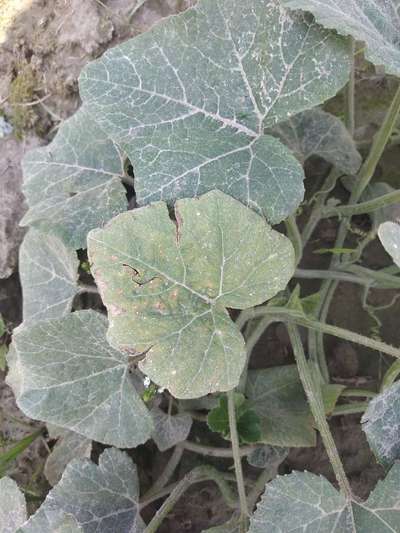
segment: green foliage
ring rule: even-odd
[[[307,357],[296,325],[335,335],[400,357],[398,349],[325,323],[333,284],[329,279],[355,281],[366,288],[398,287],[398,268],[376,271],[355,264],[366,244],[378,234],[384,247],[399,267],[400,233],[392,198],[389,210],[385,185],[369,183],[399,113],[400,96],[396,97],[363,165],[352,134],[352,83],[347,92],[347,129],[340,119],[317,108],[347,84],[353,59],[349,36],[365,41],[367,58],[400,75],[398,0],[217,0],[198,0],[195,7],[112,49],[86,67],[80,77],[81,109],[61,125],[51,144],[25,155],[23,191],[29,207],[21,223],[30,227],[21,248],[19,268],[23,295],[23,323],[14,332],[7,379],[20,409],[29,417],[48,423],[50,437],[57,440],[43,470],[53,488],[35,514],[28,518],[24,498],[13,481],[0,478],[0,531],[8,533],[143,533],[154,533],[186,489],[198,481],[214,480],[233,512],[226,524],[207,530],[221,533],[310,532],[400,532],[399,453],[399,385],[393,383],[370,402],[362,420],[367,439],[380,462],[393,468],[364,503],[354,499],[325,416],[333,416],[344,387],[323,379],[324,339],[310,334]],[[302,298],[300,285],[288,288],[307,241],[317,223],[338,201],[328,196],[340,174],[357,174],[346,180],[353,202],[375,200],[371,231],[351,231],[364,239],[356,249],[345,247],[346,222],[341,223],[336,244],[313,252],[331,255],[335,272],[323,271],[328,283],[319,291]],[[192,420],[207,421],[208,429],[231,441],[231,449],[218,450],[202,442],[187,442],[186,448],[210,455],[233,456],[240,508],[232,492],[230,475],[202,465],[187,473],[178,483],[169,484],[191,432],[203,436]],[[139,500],[138,473],[129,456],[116,448],[105,448],[96,465],[88,456],[100,449],[91,441],[130,450],[151,439],[162,453],[174,448],[161,475]],[[315,447],[318,430],[340,487],[340,493],[323,478],[305,472],[275,477],[291,447]],[[249,365],[252,350],[267,327],[277,320],[286,321],[297,365]],[[302,207],[304,164],[312,155],[324,158],[333,168],[326,181],[327,189],[316,191],[313,201]],[[28,127],[20,103],[30,99],[35,89],[33,71],[28,68],[14,79],[10,96],[18,132]],[[0,458],[0,477],[41,431],[13,444]],[[87,280],[94,278],[104,307],[82,296],[78,275]],[[261,472],[250,491],[243,478],[241,456],[249,452],[247,462]],[[142,507],[168,496],[147,527],[138,512]],[[0,369],[5,369],[6,327],[0,319]],[[294,215],[307,216],[309,207],[313,209],[302,236]],[[266,481],[267,487],[248,528],[247,520]],[[340,212],[342,217],[360,212],[366,206],[350,205]],[[287,237],[269,225],[286,220]],[[138,207],[128,211],[131,200],[133,189]],[[316,18],[295,10],[310,10]]]
[[[250,406],[243,394],[235,393],[235,407],[237,428],[239,437],[241,443],[251,443],[260,441],[261,437],[260,424],[260,420],[255,411]],[[207,418],[207,423],[210,429],[215,432],[221,433],[224,438],[229,439],[230,435],[229,422],[228,405],[226,396],[221,396],[219,402],[219,406],[210,411]]]

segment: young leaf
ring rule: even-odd
[[[281,142],[263,133],[265,129],[300,111],[311,108],[332,96],[347,82],[349,71],[349,58],[346,41],[299,14],[291,15],[283,10],[279,0],[248,0],[242,3],[235,0],[200,0],[194,8],[160,23],[151,30],[106,52],[101,58],[86,67],[80,77],[80,94],[100,125],[122,147],[133,163],[138,204],[142,205],[157,200],[173,201],[177,198],[197,196],[213,189],[220,189],[265,216],[273,223],[281,221],[296,209],[303,197],[303,170]]]
[[[267,485],[261,501],[251,519],[249,533],[264,533],[268,531],[278,531],[282,533],[287,533],[296,531],[330,533],[392,533],[400,531],[400,464],[395,464],[384,480],[379,482],[367,501],[363,502],[354,501],[348,502],[325,478],[309,473],[294,472],[289,475],[279,477]]]
[[[144,443],[150,436],[153,430],[153,424],[150,415],[135,389],[129,376],[129,356],[112,348],[107,344],[106,337],[107,320],[100,314],[93,311],[79,311],[62,318],[20,327],[14,335],[13,348],[9,353],[9,361],[10,371],[6,380],[12,387],[16,396],[18,406],[30,418],[52,423],[102,443],[129,448]]]
[[[280,465],[286,458],[288,456],[289,448],[266,445],[262,446],[258,446],[247,456],[247,460],[250,465],[254,467],[264,469],[264,470],[268,468],[271,472],[271,479],[275,476]]]
[[[278,446],[299,447],[316,445],[316,436],[313,426],[313,420],[295,364],[259,370],[249,370],[246,388],[246,395],[252,407],[259,417],[261,422],[261,442]]]
[[[19,489],[15,481],[7,477],[0,478],[0,529],[1,533],[13,533],[27,520],[27,513],[25,499],[22,493]]]
[[[71,310],[72,302],[78,290],[77,281],[77,272],[79,263],[76,253],[65,245],[58,237],[44,233],[35,229],[31,228],[25,237],[20,249],[19,264],[19,271],[23,294],[23,312],[24,324],[32,323],[37,321],[61,317]]]
[[[176,398],[192,398],[206,395],[211,392],[230,390],[238,384],[245,360],[244,338],[227,313],[226,307],[241,309],[259,304],[272,297],[286,286],[294,271],[294,258],[293,247],[287,238],[271,229],[260,216],[230,197],[218,191],[213,191],[197,199],[178,200],[175,208],[176,224],[169,218],[167,206],[161,202],[117,216],[103,229],[92,231],[88,239],[88,250],[94,276],[109,314],[110,326],[107,338],[119,349],[146,353],[139,365],[143,372],[159,385],[167,388]]]
[[[275,126],[270,133],[278,138],[293,151],[297,158],[303,163],[313,155],[320,156],[346,174],[355,174],[361,165],[362,159],[354,141],[342,121],[336,117],[318,108],[300,113],[287,121]]]
[[[118,148],[104,133],[83,107],[73,116],[62,124],[55,138],[49,146],[31,151],[23,159],[24,184],[23,190],[30,208],[21,221],[21,225],[32,225],[44,231],[58,235],[66,244],[74,249],[86,248],[86,237],[89,230],[102,225],[111,218],[127,208],[125,190],[121,182],[123,174],[123,159]]]
[[[155,429],[152,435],[152,437],[160,451],[165,451],[170,448],[183,441],[188,437],[192,424],[192,419],[190,415],[185,413],[174,415],[169,415],[157,407],[153,407],[150,412],[153,418]]]
[[[89,458],[92,450],[92,441],[81,435],[70,431],[64,430],[60,428],[58,432],[58,440],[46,460],[44,471],[47,481],[53,486],[59,482],[64,471],[68,463],[72,460],[78,458]]]
[[[386,73],[400,76],[400,45],[399,41],[400,23],[398,12],[398,0],[283,0],[283,5],[291,9],[302,9],[312,12],[318,22],[328,28],[335,29],[340,35],[350,35],[357,40],[366,42],[365,57],[374,64],[386,66]]]
[[[383,246],[387,252],[393,259],[396,265],[400,268],[400,225],[396,223],[392,222],[386,222],[381,224],[378,231],[378,234]]]
[[[251,408],[243,395],[239,393],[235,393],[235,408],[237,428],[239,439],[241,443],[250,443],[260,441],[261,437],[260,426],[260,419],[253,409]],[[220,398],[219,405],[210,411],[207,418],[207,423],[210,429],[215,432],[221,433],[223,437],[229,439],[230,437],[229,417],[227,397],[225,395]]]
[[[387,466],[400,458],[400,382],[396,382],[383,392],[371,400],[366,411],[361,420],[363,429],[367,437],[368,442],[379,462]]]
[[[85,533],[91,533],[95,531],[107,533],[141,533],[143,529],[143,522],[138,512],[139,490],[139,485],[136,467],[127,454],[114,448],[109,448],[104,451],[100,457],[98,466],[87,459],[74,460],[68,465],[62,478],[58,485],[51,490],[42,506],[18,532],[23,533],[53,533],[55,527],[60,527],[65,519],[65,514],[72,515]],[[42,529],[38,528],[42,524],[46,525]]]

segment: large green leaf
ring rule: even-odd
[[[44,503],[41,507],[17,533],[52,533],[65,522],[65,514],[72,515],[85,533],[139,533],[143,531],[143,522],[138,512],[139,490],[139,485],[136,467],[127,454],[114,448],[109,448],[104,451],[100,457],[98,466],[87,459],[73,460],[68,466],[59,484],[50,491]]]
[[[305,161],[311,156],[316,155],[323,158],[347,174],[355,174],[361,165],[362,159],[350,134],[341,120],[334,116],[320,109],[313,109],[298,114],[287,121],[276,125],[270,132],[291,149],[301,162]]]
[[[362,418],[363,429],[366,434],[368,441],[378,460],[385,465],[389,465],[400,458],[400,382],[397,382],[374,398],[369,404],[367,409]]]
[[[264,133],[264,129],[300,111],[311,108],[334,95],[348,80],[349,58],[345,39],[323,29],[310,19],[300,14],[291,15],[283,9],[278,0],[248,0],[242,3],[235,0],[200,0],[194,8],[160,23],[150,31],[108,51],[100,59],[86,66],[80,78],[80,91],[85,104],[100,124],[131,158],[135,173],[135,188],[139,204],[199,195],[216,188],[226,192],[267,217],[273,223],[281,221],[294,211],[303,198],[303,173],[301,167],[282,144]]]
[[[104,228],[92,231],[88,239],[88,250],[94,276],[109,314],[110,326],[108,337],[113,345],[132,354],[147,353],[138,365],[158,385],[168,388],[176,398],[190,398],[203,396],[210,392],[230,390],[237,385],[246,359],[243,337],[227,313],[226,308],[244,309],[268,300],[285,287],[293,274],[294,266],[293,248],[289,240],[269,227],[264,219],[232,198],[218,191],[212,191],[197,199],[186,199],[178,201],[175,207],[176,223],[170,219],[167,206],[161,202],[119,215]]]
[[[388,254],[392,257],[394,262],[400,269],[400,225],[394,222],[389,222],[384,223],[380,225],[378,232],[379,237],[384,247]]]
[[[400,75],[400,44],[399,37],[400,31],[399,0],[282,0],[283,5],[292,9],[302,9],[312,12],[318,22],[328,28],[333,28],[343,35],[351,35],[357,40],[364,41],[366,45],[365,55],[367,59],[376,65],[384,65],[388,74]]]
[[[56,433],[57,441],[47,458],[44,469],[44,473],[50,485],[54,486],[59,482],[66,467],[69,462],[74,459],[81,458],[90,457],[92,449],[92,441],[77,433],[62,429],[58,427],[56,432],[53,431],[50,435],[53,439]]]
[[[249,533],[264,533],[268,532],[291,533],[400,533],[400,464],[395,464],[384,481],[380,481],[366,502],[353,501],[349,502],[324,478],[310,473],[294,472],[289,475],[279,477],[268,484],[256,511],[252,517]]]
[[[81,108],[74,116],[62,124],[56,137],[49,146],[31,151],[24,157],[23,164],[24,180],[23,191],[29,205],[29,210],[21,221],[21,225],[32,225],[47,232],[56,234],[63,239],[65,243],[75,249],[86,248],[86,238],[88,231],[103,224],[118,213],[127,209],[125,190],[121,182],[123,174],[123,158],[118,148],[104,133],[85,109]]]
[[[19,264],[19,271],[23,294],[23,316],[25,324],[48,319],[61,317],[71,310],[72,302],[78,290],[77,282],[79,261],[75,252],[66,246],[58,237],[44,233],[35,229],[31,228],[25,237],[20,249]]]
[[[129,356],[110,347],[106,340],[107,319],[95,311],[79,311],[62,318],[20,327],[14,335],[13,350],[9,352],[9,362],[10,370],[7,380],[14,390],[19,408],[31,418],[49,422],[83,435],[90,439],[120,447],[133,447],[145,442],[154,430],[150,414],[133,386],[129,372]]]
[[[248,375],[248,379],[246,387],[246,394],[251,405],[261,420],[261,441],[276,446],[290,447],[315,446],[316,442],[316,435],[313,424],[313,420],[295,364],[259,370],[251,370]]]
[[[27,513],[25,499],[22,493],[19,489],[15,481],[7,477],[0,478],[0,529],[1,533],[15,533],[19,526],[23,524],[27,518]]]

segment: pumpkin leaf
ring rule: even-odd
[[[29,225],[58,236],[73,249],[86,248],[86,237],[89,230],[102,225],[111,218],[127,208],[125,190],[121,182],[124,173],[123,166],[123,158],[119,149],[105,134],[83,107],[69,119],[63,122],[55,138],[49,146],[31,151],[24,157],[23,163],[24,183],[22,188],[30,208],[22,220],[20,225]]]
[[[149,413],[135,389],[129,374],[129,356],[110,347],[106,340],[107,319],[93,311],[79,311],[62,318],[20,327],[14,335],[13,346],[8,359],[10,370],[7,380],[13,389],[20,409],[31,418],[52,423],[96,441],[121,447],[134,447],[145,442],[153,432],[153,424]]]
[[[25,325],[37,321],[61,317],[71,310],[73,300],[78,291],[77,274],[79,262],[76,253],[65,245],[58,237],[44,233],[32,228],[28,232],[20,248],[19,265],[19,271],[23,294],[23,315]]]
[[[264,533],[268,531],[277,531],[284,533],[303,531],[309,533],[316,531],[323,533],[391,533],[400,531],[400,464],[395,464],[384,480],[379,482],[366,502],[348,501],[325,478],[306,472],[294,472],[288,475],[278,477],[267,485],[264,493],[256,511],[251,518],[249,533]]]
[[[341,120],[333,115],[317,108],[300,113],[286,121],[276,125],[269,133],[280,139],[285,145],[289,147],[299,160],[303,163],[312,156],[320,156],[346,174],[354,174],[358,171],[362,161],[361,156],[352,137]]]
[[[65,514],[73,516],[84,533],[90,533],[97,531],[112,533],[142,533],[144,525],[138,511],[139,491],[139,485],[136,467],[127,454],[114,448],[108,448],[101,454],[98,466],[87,459],[76,459],[69,463],[59,484],[50,491],[41,507],[17,533],[52,533],[58,527],[65,526]]]
[[[379,462],[389,467],[394,461],[400,459],[400,381],[395,383],[371,400],[361,420],[363,429],[366,435],[369,444]]]
[[[152,437],[159,450],[163,452],[171,448],[180,442],[185,441],[189,434],[192,424],[192,419],[190,415],[186,413],[179,413],[175,415],[169,415],[157,407],[153,407],[150,412],[153,418],[155,429],[152,435]]]
[[[382,244],[387,252],[392,258],[395,264],[400,268],[400,225],[394,222],[389,221],[380,225],[378,230],[378,234]]]
[[[335,29],[340,35],[350,35],[356,40],[365,42],[366,46],[365,57],[374,64],[385,67],[388,74],[400,76],[400,43],[398,38],[400,31],[400,21],[398,13],[399,4],[397,0],[290,0],[283,0],[283,5],[291,9],[302,9],[311,12],[319,23],[328,28]]]
[[[3,533],[13,533],[27,520],[27,512],[25,500],[23,493],[19,489],[15,481],[7,477],[2,477],[0,480],[0,531]]]
[[[219,191],[213,191],[197,199],[186,199],[178,201],[175,207],[176,223],[170,219],[167,206],[160,202],[117,216],[105,228],[92,231],[88,239],[88,252],[92,265],[92,271],[109,314],[110,326],[107,336],[113,346],[141,355],[140,369],[160,386],[167,388],[175,398],[195,398],[213,392],[230,390],[237,385],[246,359],[243,336],[227,314],[226,307],[242,309],[264,302],[284,288],[293,274],[294,266],[293,247],[287,238],[271,229],[261,217],[232,198]]]
[[[246,395],[252,408],[258,416],[261,422],[261,442],[282,447],[316,446],[316,435],[313,425],[313,418],[309,409],[300,379],[295,365],[288,365],[258,370],[249,370],[246,388]]]
[[[349,73],[349,58],[346,40],[324,29],[305,16],[284,11],[279,0],[249,0],[243,3],[232,0],[200,0],[194,8],[158,24],[149,31],[106,52],[100,59],[89,64],[80,75],[80,94],[87,107],[99,124],[127,154],[134,167],[137,199],[140,206],[160,199],[171,203],[177,198],[197,196],[214,189],[220,189],[266,217],[272,224],[283,220],[297,208],[304,195],[302,168],[278,140],[264,134],[264,130],[296,113],[317,105],[335,94],[346,83]]]

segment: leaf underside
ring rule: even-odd
[[[312,533],[317,531],[321,533],[392,533],[400,531],[400,464],[395,464],[384,480],[379,482],[366,502],[348,502],[324,477],[304,472],[294,472],[288,475],[279,477],[268,484],[256,511],[252,516],[249,533],[261,533],[277,531],[281,533]]]
[[[59,484],[50,491],[41,507],[17,533],[52,533],[65,522],[65,514],[73,516],[84,533],[93,533],[97,531],[104,533],[142,533],[144,526],[138,510],[139,492],[139,485],[136,467],[127,454],[114,448],[107,448],[100,457],[98,466],[87,459],[75,460],[69,463]]]
[[[357,40],[366,42],[365,57],[374,64],[385,66],[387,73],[400,76],[400,44],[399,37],[400,31],[399,0],[283,0],[282,4],[291,9],[303,9],[312,13],[320,24],[328,28],[336,29],[339,34],[350,35]]]
[[[194,8],[160,23],[151,30],[108,51],[98,60],[91,63],[83,70],[80,79],[80,93],[86,107],[100,125],[131,159],[135,174],[135,189],[139,206],[161,199],[171,203],[177,198],[198,196],[213,189],[219,189],[234,197],[275,223],[284,219],[296,209],[303,197],[303,170],[286,148],[276,139],[264,134],[264,128],[270,127],[294,114],[319,104],[335,94],[348,80],[350,60],[345,39],[323,29],[307,16],[286,12],[277,0],[254,0],[243,2],[232,0],[200,0]]]
[[[55,424],[96,441],[121,447],[134,447],[145,442],[153,432],[153,423],[147,409],[135,389],[129,373],[128,355],[117,351],[109,346],[106,340],[107,319],[95,311],[79,311],[62,318],[38,323],[31,326],[22,326],[14,334],[13,348],[9,353],[9,373],[6,379],[13,389],[20,409],[31,418]]]
[[[289,240],[269,227],[264,219],[232,198],[218,191],[212,191],[197,199],[179,200],[175,206],[176,223],[170,219],[166,204],[159,202],[118,216],[103,229],[92,231],[88,238],[88,251],[93,273],[109,315],[110,325],[108,336],[111,344],[130,353],[146,354],[139,364],[142,371],[160,386],[167,387],[176,398],[196,398],[212,392],[229,390],[237,385],[245,362],[245,350],[243,336],[230,318],[226,308],[243,309],[266,301],[284,288],[293,274],[294,267],[293,248]]]
[[[123,174],[123,157],[114,142],[109,139],[83,107],[69,119],[63,122],[55,138],[50,145],[31,151],[24,157],[23,164],[24,180],[23,191],[30,208],[23,218],[20,224],[33,226],[46,232],[55,234],[73,249],[86,248],[86,237],[89,230],[102,225],[114,216],[127,208],[126,193],[121,181]]]
[[[192,419],[190,415],[185,413],[179,413],[175,415],[169,415],[157,407],[152,407],[151,412],[155,428],[152,437],[158,448],[162,452],[173,447],[180,442],[184,441],[188,437],[192,424]]]
[[[24,324],[32,323],[37,321],[61,317],[71,310],[72,302],[78,290],[77,282],[79,261],[75,252],[66,246],[58,237],[44,233],[32,227],[27,234],[20,248],[19,263],[19,271],[23,294],[23,314]]]

